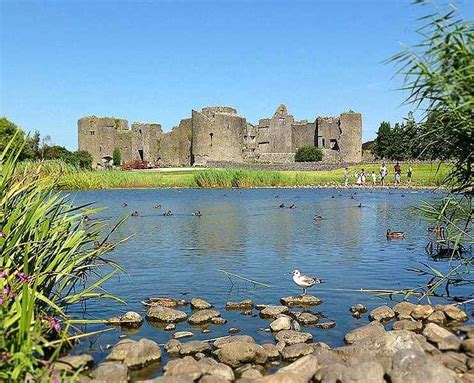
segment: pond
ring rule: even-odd
[[[225,302],[249,298],[260,304],[278,304],[281,297],[302,293],[292,281],[291,270],[298,269],[306,274],[321,278],[326,282],[309,290],[324,302],[312,310],[336,322],[336,328],[326,330],[306,326],[304,330],[312,333],[315,341],[322,341],[334,346],[342,345],[344,336],[347,332],[368,322],[367,315],[357,320],[350,315],[349,306],[361,302],[371,309],[387,302],[388,298],[382,298],[360,291],[360,289],[399,289],[413,287],[425,283],[426,279],[406,269],[420,266],[420,262],[427,262],[442,270],[447,269],[447,262],[435,262],[426,255],[424,249],[430,233],[414,207],[440,196],[432,192],[411,190],[255,189],[210,190],[206,189],[159,189],[155,190],[118,190],[75,192],[70,195],[76,205],[93,202],[98,206],[107,208],[96,216],[110,219],[112,223],[136,210],[140,216],[129,218],[114,235],[115,240],[131,235],[135,235],[108,255],[119,263],[127,272],[107,282],[105,286],[109,292],[126,300],[128,305],[107,301],[88,303],[84,317],[105,319],[132,310],[144,315],[146,311],[140,302],[150,296],[169,296],[181,299],[202,298],[213,304],[228,322],[223,326],[210,325],[208,335],[185,322],[177,325],[177,330],[189,330],[195,333],[194,339],[206,339],[227,335],[229,327],[237,327],[260,343],[273,342],[272,334],[262,331],[270,323],[263,319],[225,310]],[[105,345],[116,343],[122,333],[118,330],[104,333],[79,344],[73,352],[90,352],[98,362],[108,354]],[[127,334],[134,339],[145,337],[162,344],[169,340],[172,334],[145,322],[140,330]],[[270,285],[270,288],[256,287],[246,282],[235,280],[233,286],[221,269]],[[407,237],[402,240],[386,240],[386,229],[405,231]],[[457,288],[456,294],[468,295],[467,288]],[[295,203],[296,209],[278,208],[282,202],[287,206]],[[88,326],[89,331],[103,329],[103,325]],[[162,216],[167,209],[173,211],[173,216]],[[319,221],[313,221],[315,213],[324,217]],[[197,210],[202,212],[201,218],[191,215]],[[156,204],[161,204],[162,209],[153,209]],[[152,371],[151,376],[160,372]]]

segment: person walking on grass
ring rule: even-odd
[[[376,185],[377,178],[375,173],[373,170],[371,174],[372,182],[372,186],[375,187]]]
[[[394,167],[394,171],[395,183],[397,185],[399,185],[401,180],[401,167],[398,161],[397,161]]]
[[[365,187],[366,181],[366,173],[365,169],[362,169],[361,174],[361,181],[362,185],[364,185]]]
[[[349,171],[347,167],[345,167],[344,170],[344,186],[347,187],[348,187],[349,179]]]
[[[379,172],[381,177],[381,185],[384,186],[385,186],[385,178],[386,178],[388,174],[388,170],[384,162],[380,168]]]
[[[410,164],[407,171],[407,181],[410,186],[412,183],[412,176],[413,172],[412,167]]]

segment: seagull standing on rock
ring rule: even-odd
[[[307,289],[312,287],[323,282],[322,280],[305,275],[301,274],[299,270],[295,270],[292,272],[293,276],[293,280],[295,284],[302,288],[303,288],[303,294],[301,295],[306,295],[306,291]]]

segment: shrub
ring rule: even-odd
[[[113,164],[116,166],[120,166],[121,164],[121,153],[119,148],[117,147],[115,147],[113,151]]]
[[[298,150],[295,155],[295,161],[298,162],[314,162],[321,161],[323,157],[323,153],[322,152],[319,148],[312,146],[304,146],[299,149]]]
[[[18,158],[24,146],[14,138],[0,154],[0,357],[0,381],[23,381],[27,373],[36,381],[49,381],[45,367],[55,360],[63,346],[70,343],[77,330],[71,325],[75,322],[68,312],[68,308],[94,298],[115,298],[107,294],[100,286],[119,270],[117,265],[102,256],[106,250],[101,245],[107,238],[100,238],[105,228],[103,221],[85,222],[84,214],[92,215],[95,211],[84,207],[73,207],[69,202],[66,195],[55,192],[58,185],[58,174],[41,172],[40,165],[23,164],[21,170],[17,168]],[[100,270],[105,269],[110,271],[105,274]],[[98,240],[98,246],[93,245]]]

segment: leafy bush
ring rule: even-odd
[[[119,148],[117,147],[115,147],[113,151],[113,156],[112,154],[113,160],[113,164],[116,166],[120,166],[121,164],[121,153]]]
[[[323,157],[323,153],[322,152],[319,148],[312,146],[304,146],[299,149],[298,150],[295,155],[295,161],[298,162],[314,162],[321,161]]]
[[[82,218],[95,212],[85,207],[72,207],[65,196],[54,191],[58,187],[57,174],[48,175],[41,171],[41,164],[33,166],[27,164],[17,169],[18,158],[24,146],[15,136],[0,155],[0,292],[0,381],[23,381],[26,374],[31,374],[36,382],[48,377],[49,371],[44,368],[56,359],[63,346],[70,343],[77,330],[73,330],[74,319],[67,312],[68,307],[96,298],[115,298],[105,293],[101,285],[119,270],[117,265],[103,257],[105,250],[102,246],[94,247],[94,242],[104,243],[107,238],[103,239],[100,234],[105,228],[104,222],[96,220],[91,224]],[[101,271],[104,267],[110,271],[104,275]]]

